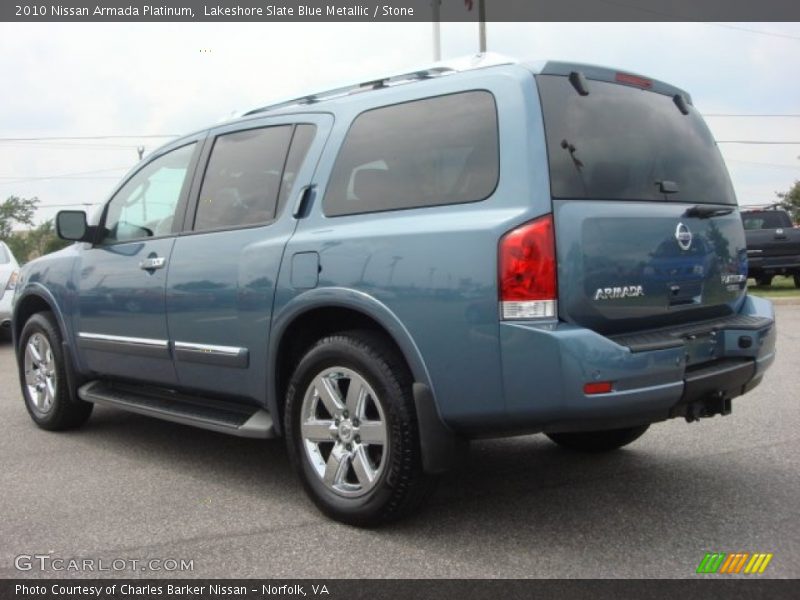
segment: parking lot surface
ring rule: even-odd
[[[374,530],[358,530],[326,519],[308,500],[291,470],[282,440],[259,441],[234,438],[99,407],[85,428],[63,434],[37,430],[23,407],[11,343],[0,341],[0,577],[122,576],[359,578],[364,577],[691,577],[706,552],[769,552],[775,554],[763,577],[800,577],[800,305],[776,306],[779,330],[777,360],[760,388],[733,402],[733,414],[689,424],[680,419],[658,424],[630,447],[608,455],[590,456],[562,451],[541,435],[473,442],[468,460],[456,471],[446,476],[425,510],[404,522]],[[63,558],[120,559],[193,560],[193,570],[184,573],[129,570],[102,572],[16,570],[15,557],[34,554]]]

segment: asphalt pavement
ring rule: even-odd
[[[54,434],[36,429],[24,409],[10,343],[0,345],[0,577],[124,576],[357,578],[362,577],[600,577],[691,577],[706,552],[769,552],[775,555],[762,577],[799,577],[800,569],[800,305],[776,306],[779,327],[777,360],[760,387],[733,403],[733,414],[689,424],[680,419],[658,424],[628,448],[604,456],[587,456],[561,450],[541,435],[475,442],[463,467],[445,477],[424,511],[403,522],[375,530],[360,530],[335,523],[322,516],[306,497],[290,467],[282,440],[260,441],[235,438],[99,407],[82,430]],[[73,572],[39,568],[36,559],[16,558],[39,554],[58,559],[91,559],[96,567],[127,563],[123,570]],[[192,561],[192,571],[143,571],[129,561],[148,559]],[[31,570],[19,571],[14,565],[32,564]]]

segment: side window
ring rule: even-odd
[[[297,173],[298,172],[313,141],[316,134],[316,126],[311,124],[301,124],[296,126],[292,141],[291,146],[284,171],[279,196],[278,207],[276,211],[276,217],[281,212],[293,189]]]
[[[351,125],[335,163],[323,203],[326,216],[333,216],[471,202],[485,199],[495,190],[499,174],[499,148],[496,106],[492,94],[485,91],[470,91],[373,109],[358,116]]]
[[[192,143],[157,158],[145,166],[124,184],[108,204],[105,221],[106,235],[102,243],[107,244],[170,234],[172,230],[173,221],[182,190],[187,180],[187,173],[196,144]]]
[[[282,181],[282,175],[294,127],[290,124],[236,132],[218,136],[215,141],[204,177],[200,194],[194,226],[194,230],[208,230],[271,222],[275,217],[277,203]]]

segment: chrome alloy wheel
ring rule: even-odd
[[[348,497],[357,497],[368,493],[378,482],[387,463],[388,453],[388,435],[386,419],[376,394],[364,378],[352,370],[341,367],[332,367],[321,372],[313,379],[304,396],[301,411],[301,434],[306,457],[315,471],[327,488],[340,495]]]
[[[56,365],[51,346],[46,336],[40,333],[35,333],[29,338],[25,349],[24,364],[25,382],[29,397],[39,413],[48,413],[52,407],[55,397],[57,380]]]

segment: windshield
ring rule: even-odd
[[[9,254],[6,250],[4,244],[0,244],[0,264],[6,264],[10,263],[10,258]]]
[[[631,200],[726,204],[735,205],[736,201],[727,171],[711,134],[697,112],[689,105],[689,115],[682,114],[672,97],[623,85],[592,80],[588,82],[589,94],[582,97],[564,76],[540,75],[537,79],[543,110],[550,168],[551,190],[553,198]]]

